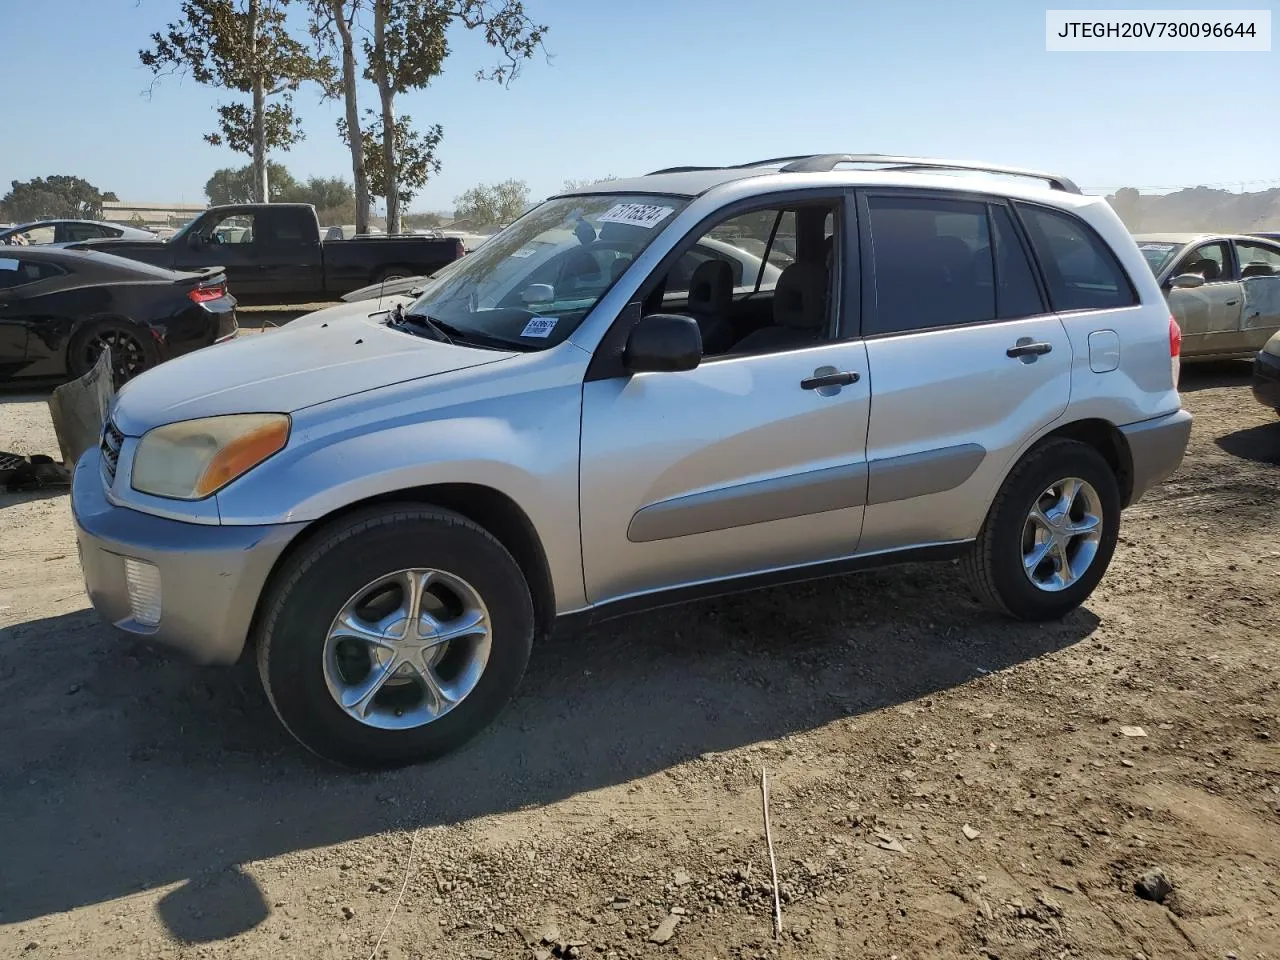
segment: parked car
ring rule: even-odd
[[[1280,243],[1255,236],[1226,234],[1179,234],[1138,234],[1134,238],[1165,293],[1169,305],[1183,332],[1182,355],[1184,360],[1226,359],[1252,357],[1280,326]]]
[[[225,276],[218,267],[204,272],[177,272],[102,253],[36,246],[0,250],[0,381],[54,381],[81,376],[93,366],[104,346],[110,346],[117,385],[166,360],[237,336],[236,300],[227,293]]]
[[[1191,428],[1177,389],[1179,334],[1154,276],[1110,205],[1057,176],[920,159],[827,154],[727,168],[681,168],[551,197],[470,255],[444,268],[408,310],[342,317],[183,358],[138,377],[117,395],[101,443],[76,466],[72,500],[89,596],[104,619],[210,662],[232,663],[250,648],[275,711],[292,734],[320,756],[372,767],[423,760],[456,747],[490,722],[517,688],[536,637],[651,606],[907,561],[959,559],[977,594],[996,611],[1031,622],[1060,618],[1090,597],[1113,557],[1123,509],[1180,466]],[[760,240],[766,264],[781,236],[795,253],[770,288],[735,277],[732,264],[714,255],[696,265],[684,296],[667,298],[689,251],[720,235]],[[535,256],[542,244],[560,245],[567,230],[580,242],[562,261]]]
[[[346,225],[332,225],[325,229],[325,240],[340,240],[351,239],[357,236],[357,230],[354,224]],[[385,232],[376,226],[370,226],[367,233],[359,236],[385,236]]]
[[[156,235],[149,231],[129,226],[97,221],[60,219],[40,221],[18,225],[0,232],[0,245],[34,245],[67,244],[99,239],[117,239],[155,241]]]
[[[1273,409],[1276,413],[1280,415],[1280,333],[1275,333],[1264,345],[1254,358],[1252,391],[1255,398],[1261,403]]]
[[[423,237],[359,237],[338,241],[322,240],[314,207],[307,204],[275,203],[211,207],[165,242],[97,241],[94,248],[175,269],[186,270],[217,264],[225,268],[230,286],[238,299],[245,302],[300,303],[332,299],[367,283],[432,272],[463,255],[461,242]]]

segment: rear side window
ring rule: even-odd
[[[51,263],[26,259],[0,256],[0,289],[7,289],[62,275],[65,271]]]
[[[1017,204],[1045,276],[1052,308],[1057,311],[1109,309],[1137,305],[1137,296],[1121,265],[1104,241],[1089,227],[1076,217],[1041,207]]]
[[[881,334],[990,321],[996,317],[994,270],[986,204],[974,201],[895,196],[871,196],[867,198],[873,267],[875,309],[865,325],[867,334]]]

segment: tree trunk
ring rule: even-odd
[[[268,202],[267,156],[265,118],[265,105],[266,95],[265,82],[258,57],[259,0],[248,0],[248,25],[251,67],[253,71],[252,94],[253,150],[252,154],[254,201],[258,203]]]
[[[374,35],[375,47],[376,79],[381,103],[383,154],[387,231],[388,236],[401,232],[401,214],[398,193],[398,181],[394,142],[395,131],[394,98],[386,65],[385,25],[388,0],[375,0]]]
[[[358,111],[356,66],[350,22],[346,19],[345,0],[330,0],[333,17],[340,35],[342,50],[342,68],[346,121],[351,154],[356,208],[355,223],[357,234],[366,234],[369,228],[370,206],[369,184],[364,162],[363,138]]]

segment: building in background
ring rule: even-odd
[[[102,219],[111,222],[144,227],[159,233],[166,233],[178,228],[208,208],[206,203],[147,203],[123,201],[104,201]]]

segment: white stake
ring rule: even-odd
[[[762,802],[765,832],[771,869],[774,906],[774,933],[775,939],[780,937],[782,927],[781,904],[780,899],[778,877],[770,824],[767,775],[766,770],[762,765],[761,781]]]

